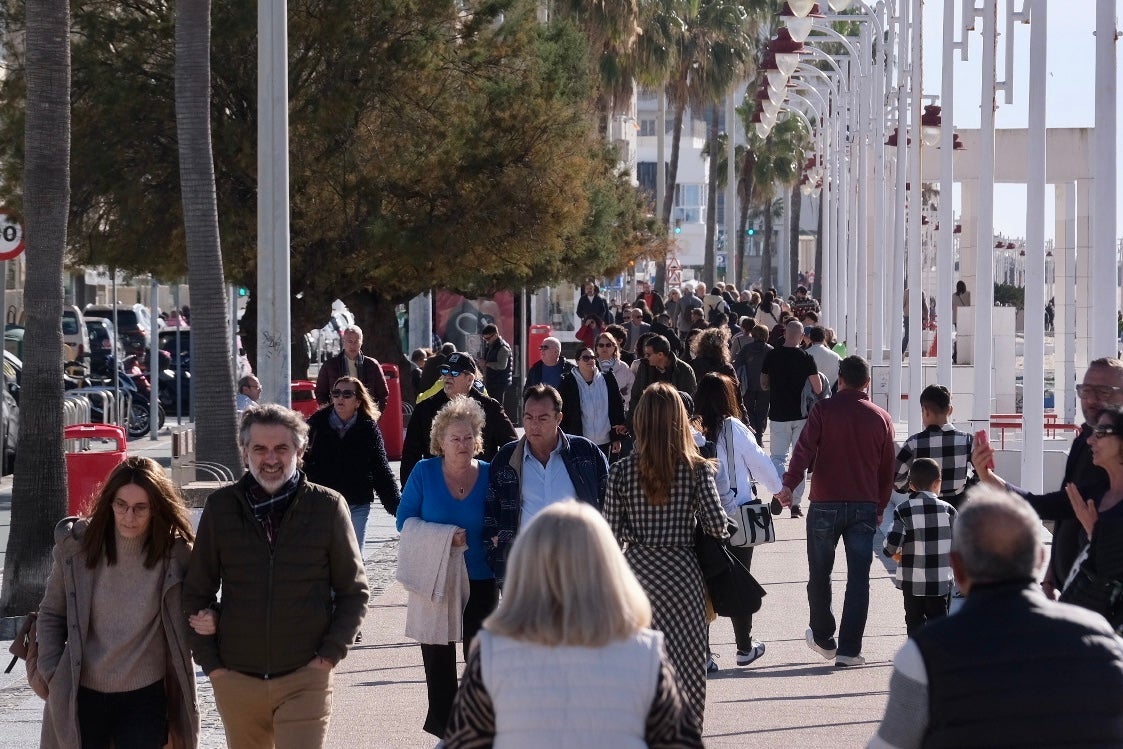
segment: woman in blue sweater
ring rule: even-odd
[[[466,545],[465,559],[470,585],[470,593],[463,615],[463,644],[465,659],[472,641],[485,619],[496,607],[498,595],[493,573],[487,563],[482,531],[485,499],[488,485],[489,464],[474,457],[483,450],[482,434],[485,417],[482,407],[473,399],[461,396],[452,399],[437,414],[432,425],[430,450],[436,457],[419,461],[408,478],[396,516],[398,531],[402,530],[406,520],[414,516],[428,522],[453,525],[460,529],[453,537],[453,546]],[[445,644],[421,644],[429,701],[429,707],[424,729],[437,737],[443,737],[457,689],[457,669],[454,643]]]

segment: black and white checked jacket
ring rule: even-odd
[[[908,477],[913,461],[918,458],[931,458],[940,466],[942,483],[939,497],[956,505],[952,500],[962,494],[969,483],[969,472],[974,476],[970,461],[974,435],[957,430],[950,424],[930,426],[907,439],[897,454],[897,467],[894,484],[899,492],[908,492]]]
[[[913,492],[907,500],[899,504],[894,511],[893,524],[884,544],[884,553],[891,557],[899,551],[903,554],[897,567],[896,578],[900,583],[903,591],[915,596],[940,596],[950,594],[953,578],[949,560],[953,523],[957,513],[953,507],[929,491]]]

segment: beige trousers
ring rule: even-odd
[[[333,672],[305,667],[290,674],[274,679],[265,680],[228,670],[211,681],[216,705],[223,722],[229,749],[317,749],[323,746],[330,717],[333,686]]]

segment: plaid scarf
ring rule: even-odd
[[[256,519],[261,523],[271,548],[274,548],[277,533],[283,517],[290,505],[303,478],[303,473],[298,469],[293,477],[284,483],[276,494],[269,494],[248,471],[246,477],[246,495]]]

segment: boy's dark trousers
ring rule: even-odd
[[[903,592],[906,628],[908,636],[912,636],[927,622],[940,617],[946,616],[948,612],[950,595],[934,596],[917,596],[907,592]]]

